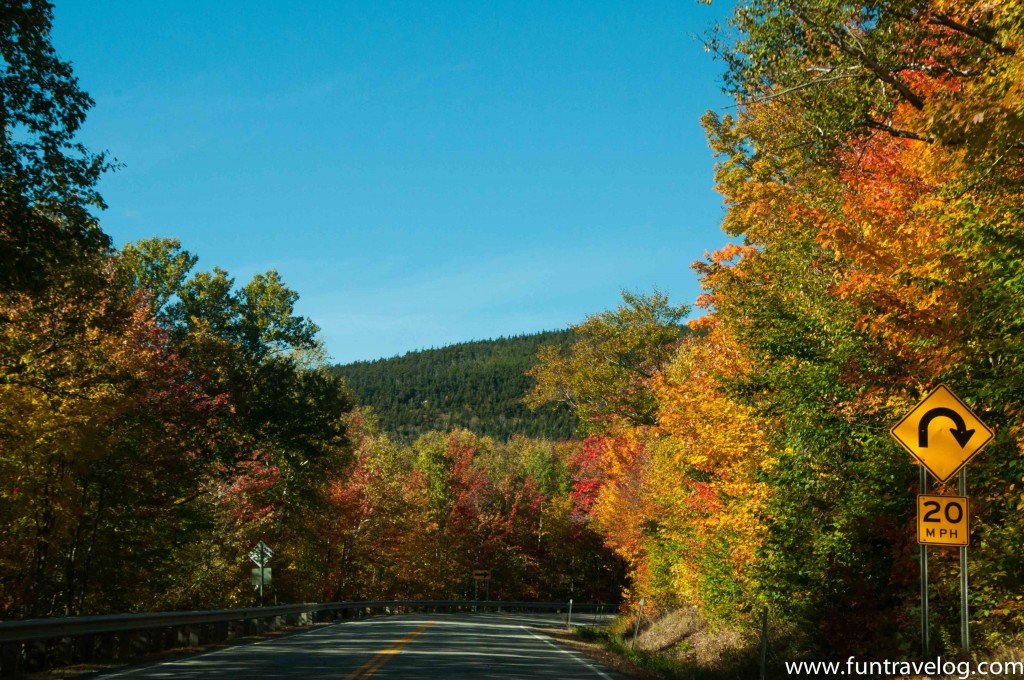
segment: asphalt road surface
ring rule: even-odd
[[[476,613],[472,614],[414,614],[373,618],[313,628],[296,634],[223,649],[217,651],[103,674],[104,678],[329,678],[349,680],[375,679],[520,678],[557,678],[565,680],[622,680],[622,676],[579,653],[565,648],[536,629],[564,625],[558,615]]]

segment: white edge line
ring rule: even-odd
[[[520,626],[536,638],[558,651],[569,656],[598,675],[598,676],[607,680],[614,680],[595,665],[588,663],[588,657],[584,657],[565,648],[558,645],[545,636],[538,635],[535,631],[525,626]]]

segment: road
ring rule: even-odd
[[[414,614],[373,618],[318,627],[292,635],[231,647],[208,653],[103,674],[103,678],[329,678],[349,680],[377,679],[518,678],[557,678],[567,680],[619,680],[623,677],[583,655],[559,645],[536,629],[563,624],[558,615],[480,613],[476,614]]]

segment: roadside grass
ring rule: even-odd
[[[708,626],[692,611],[675,610],[641,626],[635,649],[631,649],[633,634],[632,622],[624,616],[608,627],[574,626],[571,630],[580,641],[600,647],[638,670],[629,677],[671,680],[747,680],[760,677],[760,645],[758,631],[715,629]],[[1024,664],[1024,636],[1014,635],[1005,637],[990,637],[978,643],[984,650],[971,654],[971,677],[982,677],[978,665],[982,662],[1001,664],[1002,672],[990,673],[984,677],[1021,678],[1020,670],[1013,670],[1010,664]],[[786,677],[786,661],[813,660],[815,656],[803,637],[792,627],[775,622],[771,629],[767,659],[767,678]],[[960,665],[954,673],[929,676],[934,680],[961,680],[964,676]],[[959,664],[966,662],[955,650],[940,654],[944,661]],[[818,677],[839,677],[846,674],[845,669],[839,674]]]
[[[602,645],[606,650],[623,658],[640,668],[667,680],[737,680],[758,677],[759,671],[757,663],[752,661],[748,654],[728,655],[719,660],[721,664],[711,667],[700,664],[694,658],[685,656],[686,642],[673,648],[653,651],[630,647],[631,633],[628,640],[622,635],[603,628],[580,626],[572,629],[584,641]],[[674,651],[684,651],[684,656],[675,656]]]

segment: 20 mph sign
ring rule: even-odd
[[[926,545],[969,546],[969,529],[968,525],[969,501],[968,497],[959,497],[932,495],[918,495],[918,543]]]

